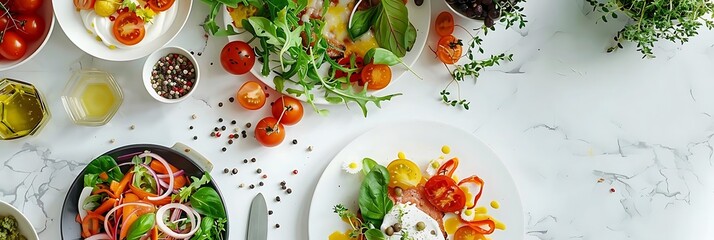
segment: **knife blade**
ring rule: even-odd
[[[267,240],[268,219],[267,204],[263,195],[260,192],[252,201],[249,214],[247,237],[248,240]]]

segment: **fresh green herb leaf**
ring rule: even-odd
[[[180,189],[178,194],[172,196],[172,200],[176,200],[177,197],[182,203],[187,201],[191,196],[193,192],[200,188],[202,186],[210,182],[210,174],[206,171],[203,176],[199,179],[195,177],[191,176],[191,184],[188,186],[183,187]]]
[[[381,11],[381,4],[376,6],[365,10],[356,11],[352,19],[351,26],[348,30],[349,35],[351,39],[356,39],[366,32],[370,30],[375,20],[375,15]]]
[[[378,229],[368,229],[364,234],[366,240],[385,240],[386,238],[385,234],[381,231]]]
[[[155,213],[147,213],[140,216],[135,222],[131,224],[127,236],[127,240],[138,240],[142,238],[155,224],[155,217],[156,219]]]
[[[206,216],[216,218],[226,218],[226,215],[223,203],[219,195],[216,190],[210,187],[201,187],[195,192],[191,195],[190,200],[191,206],[199,213]]]
[[[373,168],[378,165],[379,165],[377,162],[370,158],[364,158],[362,161],[363,166],[362,169],[362,173],[366,176],[371,170]]]
[[[386,168],[380,165],[375,165],[366,176],[361,185],[358,199],[360,210],[364,220],[368,223],[374,226],[381,226],[385,215],[390,211],[394,204],[388,195],[387,185],[390,178],[389,174]]]
[[[96,195],[91,195],[84,200],[82,207],[82,209],[89,211],[93,211],[94,210],[101,205],[102,195],[98,194]]]
[[[98,174],[85,174],[83,179],[84,187],[90,187],[94,188],[97,185],[103,182],[99,179]]]
[[[405,57],[407,50],[406,38],[405,36],[410,24],[408,16],[408,11],[404,3],[400,0],[382,0],[381,3],[380,11],[377,15],[374,23],[375,31],[375,38],[379,46],[392,52],[399,57]]]
[[[112,157],[104,155],[99,157],[88,164],[88,165],[85,169],[85,174],[94,174],[99,175],[102,173],[106,172],[108,177],[108,182],[115,181],[120,182],[124,175],[121,171],[116,162]]]

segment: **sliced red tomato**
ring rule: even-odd
[[[367,64],[363,69],[361,75],[363,80],[367,86],[368,90],[379,90],[384,88],[388,86],[392,78],[392,74],[391,69],[388,65],[384,64]]]
[[[458,187],[456,183],[451,177],[442,175],[436,175],[429,179],[424,186],[426,195],[429,202],[442,212],[454,212],[462,210],[465,205],[465,193]]]
[[[455,232],[454,236],[454,240],[487,240],[487,238],[481,233],[477,230],[469,226],[462,226]]]
[[[113,34],[117,40],[123,44],[128,45],[134,45],[142,41],[145,35],[144,21],[140,18],[133,12],[123,12],[119,14],[114,22],[113,29]]]
[[[437,175],[443,175],[451,177],[455,171],[459,164],[459,159],[457,158],[452,158],[443,163],[439,168],[437,172]]]
[[[474,175],[467,178],[461,180],[458,184],[459,187],[463,189],[463,188],[467,188],[469,192],[473,194],[472,198],[474,198],[470,201],[472,205],[466,207],[472,208],[475,207],[481,196],[483,191],[484,181],[480,178]],[[477,192],[474,194],[472,193]],[[469,200],[468,198],[467,201]]]
[[[443,37],[439,40],[436,52],[438,57],[443,63],[448,64],[453,64],[459,61],[463,52],[463,44],[461,40],[452,35],[448,35]]]
[[[77,9],[88,10],[92,9],[94,8],[94,4],[96,0],[74,0],[74,4]]]
[[[174,4],[175,0],[150,0],[146,2],[148,3],[148,4],[151,9],[157,12],[160,12],[168,10]]]
[[[354,65],[352,66],[350,57],[346,57],[341,59],[337,62],[342,66],[348,68],[354,68],[359,69],[351,75],[350,76],[350,82],[354,82],[358,83],[359,87],[364,85],[364,81],[362,79],[361,73],[364,66],[364,62],[362,57],[356,57],[355,60]],[[348,75],[345,71],[336,70],[335,74],[335,78],[338,78],[345,77]]]

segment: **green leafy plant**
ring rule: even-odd
[[[219,195],[215,189],[211,187],[201,187],[195,192],[191,195],[190,200],[191,206],[199,213],[203,215],[217,219],[226,218],[226,214],[223,205],[223,203]]]
[[[390,177],[388,171],[384,166],[376,165],[371,170],[365,177],[360,188],[360,191],[358,201],[362,217],[366,222],[368,224],[375,226],[381,226],[385,215],[390,211],[394,204],[388,195],[388,184]]]
[[[477,32],[475,35],[462,26],[456,25],[461,29],[465,31],[470,35],[471,39],[468,45],[463,47],[467,49],[465,55],[469,61],[465,64],[456,64],[452,70],[447,64],[443,64],[451,74],[452,79],[440,93],[441,101],[450,106],[457,107],[461,107],[466,110],[470,109],[470,102],[466,99],[462,98],[459,84],[469,77],[477,81],[483,70],[494,66],[499,65],[503,62],[508,62],[513,61],[513,54],[509,54],[503,53],[492,55],[485,59],[478,59],[475,54],[484,54],[483,39],[479,35],[482,29],[485,37],[490,31],[496,31],[496,25],[490,26],[484,25],[479,29],[473,29]],[[493,3],[499,5],[501,19],[499,21],[504,27],[504,29],[509,29],[515,26],[519,28],[524,28],[527,22],[525,13],[523,13],[524,9],[520,4],[525,3],[525,0],[520,0],[506,1],[504,4],[497,0],[493,0]],[[454,97],[449,89],[455,83],[457,91]]]
[[[655,43],[661,39],[682,44],[688,42],[690,38],[697,35],[700,28],[705,27],[709,29],[714,29],[714,2],[707,0],[608,0],[604,1],[592,0],[585,0],[592,6],[593,10],[602,14],[600,18],[603,22],[608,22],[608,19],[614,19],[619,17],[620,12],[632,19],[632,22],[619,31],[614,38],[616,45],[608,49],[609,53],[619,48],[623,48],[622,41],[630,41],[637,44],[637,50],[643,54],[643,58],[654,58],[653,48]]]
[[[91,161],[85,169],[85,185],[89,184],[89,185],[93,184],[96,185],[101,179],[97,180],[95,177],[91,177],[87,178],[86,175],[97,175],[97,177],[103,173],[106,173],[108,177],[107,182],[115,181],[120,182],[124,175],[121,171],[116,162],[112,157],[104,155],[106,156],[101,156]]]
[[[127,240],[138,240],[142,238],[155,225],[155,221],[156,217],[154,213],[147,213],[140,216],[130,227],[127,236]]]

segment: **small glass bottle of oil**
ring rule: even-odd
[[[115,80],[109,73],[97,70],[80,70],[73,75],[65,88],[62,98],[63,104],[71,119],[77,124],[91,126],[102,126],[109,122],[118,110],[123,101],[123,94],[120,87]]]
[[[50,112],[43,100],[44,98],[40,92],[31,84],[13,79],[0,79],[0,140],[9,140],[37,134],[50,118]]]

